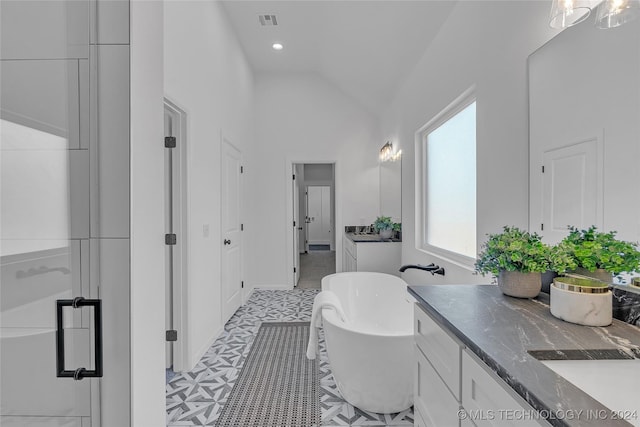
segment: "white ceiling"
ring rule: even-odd
[[[258,72],[314,72],[319,74],[374,113],[380,113],[391,101],[396,91],[437,33],[455,5],[455,1],[414,0],[410,1],[389,0],[383,1],[328,0],[320,1],[235,1],[223,1],[228,15],[252,66]],[[258,16],[262,14],[272,14],[277,16],[278,26],[260,26]],[[270,47],[277,41],[284,45],[284,49],[278,53]]]

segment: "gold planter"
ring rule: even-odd
[[[524,273],[517,271],[501,271],[498,276],[498,285],[503,294],[514,297],[521,298],[534,298],[540,293],[542,285],[541,278],[541,273]]]

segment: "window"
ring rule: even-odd
[[[475,259],[477,250],[476,245],[476,107],[475,98],[467,93],[442,112],[420,131],[422,143],[421,151],[423,160],[422,187],[422,249],[469,266]]]

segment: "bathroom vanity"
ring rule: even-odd
[[[572,324],[555,318],[550,313],[546,293],[533,300],[505,297],[495,285],[451,285],[447,286],[409,286],[409,293],[417,299],[414,317],[415,351],[415,371],[414,402],[416,426],[588,426],[621,426],[640,425],[640,403],[635,399],[624,400],[624,395],[635,396],[637,392],[634,381],[624,381],[627,376],[634,377],[640,368],[640,329],[615,319],[609,327],[589,327]]]
[[[398,270],[401,264],[401,240],[397,239],[382,239],[376,234],[365,234],[345,233],[343,240],[343,272],[362,271],[386,273],[398,276],[400,275]]]

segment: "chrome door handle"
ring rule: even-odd
[[[103,357],[101,299],[86,299],[82,297],[77,297],[72,300],[56,300],[56,318],[57,322],[56,339],[56,363],[57,377],[62,378],[72,378],[75,380],[80,380],[84,378],[103,377]],[[63,307],[71,307],[74,309],[83,307],[88,306],[93,307],[94,317],[94,370],[88,370],[83,367],[72,370],[65,370],[65,345],[63,323]]]
[[[224,239],[224,245],[229,245],[231,244],[231,240],[227,239]]]

